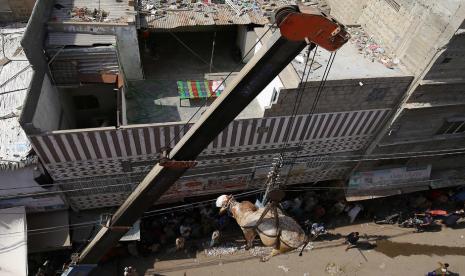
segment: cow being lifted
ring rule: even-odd
[[[273,211],[269,212],[259,221],[266,208],[258,208],[252,203],[248,201],[237,202],[232,195],[222,195],[217,198],[216,205],[220,209],[220,213],[228,212],[236,221],[242,229],[246,242],[246,250],[250,249],[256,236],[259,235],[262,242],[265,246],[274,247],[270,255],[262,258],[262,261],[267,261],[272,257],[279,254],[288,252],[308,243],[308,239],[303,230],[295,220],[284,214],[277,207],[278,217],[278,225]]]

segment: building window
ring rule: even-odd
[[[386,3],[397,12],[399,12],[400,8],[400,4],[398,3],[394,0],[385,0]]]
[[[74,103],[75,108],[79,110],[95,109],[99,108],[99,104],[98,100],[95,96],[91,95],[85,95],[81,96],[75,96],[73,97]]]
[[[451,58],[444,58],[442,62],[442,64],[444,64],[448,63],[453,59]]]
[[[279,94],[276,88],[273,88],[273,92],[271,100],[271,104],[276,104],[278,99],[278,94]]]
[[[461,117],[463,118],[455,118],[446,120],[437,133],[439,135],[452,134],[465,133],[465,117]]]

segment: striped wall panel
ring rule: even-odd
[[[299,115],[293,119],[289,116],[238,120],[233,122],[206,148],[202,154],[212,154],[243,149],[248,150],[252,147],[259,148],[266,146],[281,144],[285,141],[289,141],[290,145],[297,143],[348,137],[364,137],[372,135],[388,113],[389,109],[380,109],[376,110],[369,110],[308,115]],[[124,159],[141,156],[153,156],[158,155],[163,147],[173,147],[186,132],[189,126],[184,127],[181,123],[175,125],[139,127],[90,131],[79,131],[32,136],[31,140],[34,148],[45,164],[51,164],[97,160],[109,160]]]

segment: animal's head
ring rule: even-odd
[[[216,201],[216,207],[220,208],[219,214],[224,214],[228,208],[229,203],[232,197],[232,195],[222,195],[218,197]]]

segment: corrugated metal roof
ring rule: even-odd
[[[55,2],[51,16],[51,21],[56,21],[61,22],[65,21],[88,22],[117,23],[125,23],[129,21],[133,21],[135,16],[134,7],[129,6],[128,0],[117,1],[115,0],[55,0]],[[91,14],[96,10],[100,10],[107,14],[101,20],[99,15],[97,18],[88,15],[79,17],[76,13],[77,9],[82,9],[87,9]]]
[[[18,121],[21,110],[32,76],[33,71],[21,47],[20,42],[25,28],[11,28],[6,27],[0,28],[0,32],[3,37],[0,41],[0,58],[8,58],[9,62],[3,64],[0,68],[0,169],[11,169],[25,166],[36,161],[36,157],[28,157],[31,150],[31,146],[23,130]]]
[[[48,34],[47,41],[47,46],[67,46],[71,45],[76,46],[84,46],[105,45],[116,45],[116,37],[113,35],[98,35],[94,34],[74,33],[52,32]]]
[[[226,1],[230,4],[216,4],[201,2],[192,3],[192,1],[177,1],[176,5],[168,1],[164,4],[157,3],[160,1],[148,0],[141,0],[138,8],[140,11],[140,26],[145,28],[166,29],[173,29],[178,27],[191,26],[224,25],[241,25],[254,24],[263,25],[269,23],[269,17],[275,8],[280,6],[294,3],[295,1],[280,0],[270,1],[258,0],[260,1]]]
[[[88,47],[64,49],[59,49],[55,48],[46,50],[50,57],[56,56],[51,65],[51,69],[54,79],[57,84],[79,84],[79,74],[95,74],[110,73],[117,74],[119,70],[117,55],[116,50],[114,46],[100,46],[96,47]]]

